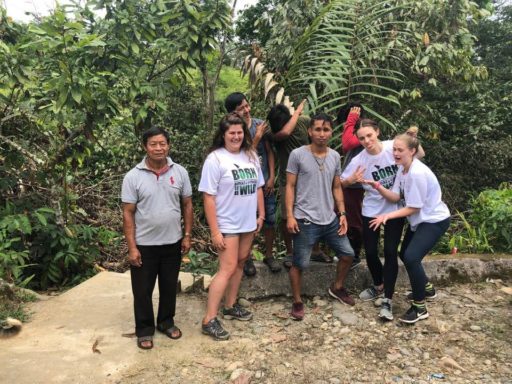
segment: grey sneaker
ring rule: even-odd
[[[213,318],[213,319],[209,321],[206,325],[202,324],[202,333],[210,336],[216,340],[225,340],[229,339],[230,335],[229,332],[224,329],[221,324],[217,318]]]
[[[380,290],[373,286],[371,286],[360,293],[359,298],[363,301],[370,301],[375,300],[383,295],[383,289]]]
[[[242,321],[247,321],[252,319],[253,315],[252,313],[237,303],[235,303],[232,308],[223,308],[222,311],[223,318],[228,320],[235,319]]]
[[[393,320],[392,307],[392,301],[391,299],[383,298],[382,300],[381,309],[379,315],[380,318],[384,320],[392,321]]]

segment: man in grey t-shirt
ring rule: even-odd
[[[341,173],[340,156],[337,152],[327,147],[332,134],[332,120],[327,114],[319,114],[312,117],[308,132],[312,144],[300,147],[292,151],[289,158],[287,168],[286,197],[287,228],[289,232],[293,234],[293,253],[292,266],[289,272],[293,298],[291,317],[297,320],[302,320],[304,313],[304,306],[301,299],[301,285],[302,271],[308,267],[313,246],[317,241],[322,240],[334,251],[339,260],[337,266],[336,280],[329,289],[329,294],[338,300],[349,305],[354,305],[354,301],[343,286],[345,278],[349,271],[354,253],[346,236],[347,225],[343,195],[340,178]],[[334,211],[335,205],[339,212],[339,218]]]
[[[192,198],[192,190],[187,171],[167,157],[169,150],[169,134],[164,130],[154,127],[143,133],[143,145],[147,156],[124,177],[121,194],[123,205],[123,228],[128,247],[128,259],[131,266],[131,279],[134,298],[134,307],[137,344],[141,349],[151,349],[153,345],[153,338],[155,327],[152,298],[155,282],[158,276],[159,292],[159,302],[156,329],[173,339],[181,338],[181,331],[174,323],[176,300],[177,281],[181,262],[181,256],[189,251],[191,244],[191,232],[193,219]],[[184,236],[181,227],[181,219],[183,215]]]

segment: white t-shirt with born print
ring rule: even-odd
[[[364,150],[353,158],[342,174],[342,179],[349,178],[356,170],[358,166],[365,169],[363,178],[367,180],[372,180],[378,182],[387,189],[391,189],[394,183],[398,168],[395,162],[392,151],[393,145],[393,140],[382,141],[382,151],[376,155],[371,155],[368,151]],[[397,204],[389,202],[376,190],[370,185],[363,185],[365,192],[362,209],[362,215],[368,217],[375,217],[379,215],[391,212],[397,209]]]
[[[392,191],[401,195],[401,201],[398,205],[414,208],[421,208],[417,212],[407,217],[412,231],[415,231],[418,225],[424,222],[429,223],[436,223],[446,219],[450,216],[449,209],[442,200],[442,195],[439,183],[435,175],[427,166],[417,159],[414,159],[409,169],[408,173],[404,174],[401,166],[398,172]]]
[[[219,228],[222,233],[242,233],[254,231],[257,226],[256,222],[257,206],[257,189],[265,184],[257,155],[252,159],[243,151],[237,154],[231,153],[224,148],[219,148],[208,155],[203,166],[199,187],[199,191],[215,196],[217,220]]]

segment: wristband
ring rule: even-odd
[[[377,181],[378,182],[374,182],[372,186],[373,186],[374,189],[378,190],[381,186],[381,184]]]
[[[190,237],[191,235],[191,233],[187,232],[185,232],[184,237]]]
[[[339,214],[340,218],[342,216],[346,216],[346,212],[345,211],[341,211]]]
[[[265,220],[265,217],[261,216],[260,215],[257,219],[257,220],[260,219]]]

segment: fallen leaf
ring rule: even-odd
[[[131,332],[133,333],[124,333],[120,336],[130,338],[135,338],[136,336],[135,332]]]
[[[99,344],[99,339],[96,339],[94,343],[93,344],[92,349],[93,353],[96,353],[101,354],[101,352],[97,347]]]
[[[445,356],[440,359],[441,366],[442,366],[446,368],[451,368],[458,369],[462,371],[466,371],[466,369],[465,369],[452,358],[448,356]]]

